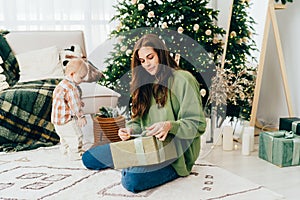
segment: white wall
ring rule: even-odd
[[[220,10],[218,17],[218,25],[226,30],[228,29],[228,26],[230,11],[231,4],[233,0],[211,0],[213,6],[219,10]]]

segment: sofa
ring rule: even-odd
[[[59,138],[55,132],[53,125],[50,121],[52,98],[52,93],[56,85],[63,77],[63,73],[64,67],[63,62],[67,51],[68,52],[75,46],[80,56],[88,59],[83,31],[12,31],[4,35],[4,37],[10,48],[12,56],[17,62],[17,69],[12,70],[8,69],[4,70],[9,87],[3,89],[0,93],[0,151],[16,151],[36,148],[40,146],[50,146],[59,142]],[[105,106],[116,107],[120,94],[106,87],[99,85],[96,80],[91,79],[88,77],[85,82],[80,84],[82,91],[82,98],[85,105],[83,110],[86,115],[97,113],[101,106]],[[89,60],[89,65],[94,71],[98,71]],[[4,63],[11,61],[9,56]],[[21,107],[17,104],[23,104]]]

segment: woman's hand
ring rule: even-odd
[[[149,127],[147,128],[148,132],[147,134],[148,136],[152,135],[159,139],[159,140],[164,141],[166,138],[168,133],[171,128],[171,124],[170,121],[165,121],[163,122],[158,122],[153,124]]]
[[[120,128],[118,131],[118,135],[121,139],[123,141],[128,140],[130,137],[132,130],[131,128]]]

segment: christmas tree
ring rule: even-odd
[[[210,79],[215,72],[215,63],[219,62],[223,51],[222,46],[222,38],[225,33],[224,30],[216,25],[218,15],[218,11],[208,7],[209,0],[192,0],[188,1],[170,0],[122,0],[115,7],[117,14],[113,17],[112,21],[119,21],[119,26],[111,33],[111,37],[119,39],[110,55],[106,61],[107,65],[106,69],[103,73],[107,77],[99,83],[113,89],[122,95],[120,102],[121,106],[126,105],[130,98],[129,91],[131,55],[134,45],[137,39],[146,33],[154,33],[160,36],[165,42],[172,54],[180,56],[179,65],[180,67],[189,71],[196,77],[200,84],[202,89],[206,89],[207,93],[203,92],[203,102],[206,102],[208,96],[208,89],[210,86]]]
[[[253,97],[254,93],[257,62],[253,56],[253,51],[257,51],[255,42],[252,38],[254,31],[253,26],[255,22],[248,12],[251,5],[248,0],[234,0],[228,40],[226,55],[223,73],[226,78],[228,86],[227,91],[227,97],[226,116],[233,116],[249,120],[250,118]]]

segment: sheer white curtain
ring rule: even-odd
[[[0,0],[0,29],[11,30],[84,30],[87,49],[87,53],[89,54],[108,38],[108,36],[111,31],[116,25],[116,23],[109,23],[115,12],[113,5],[117,4],[117,0]]]

